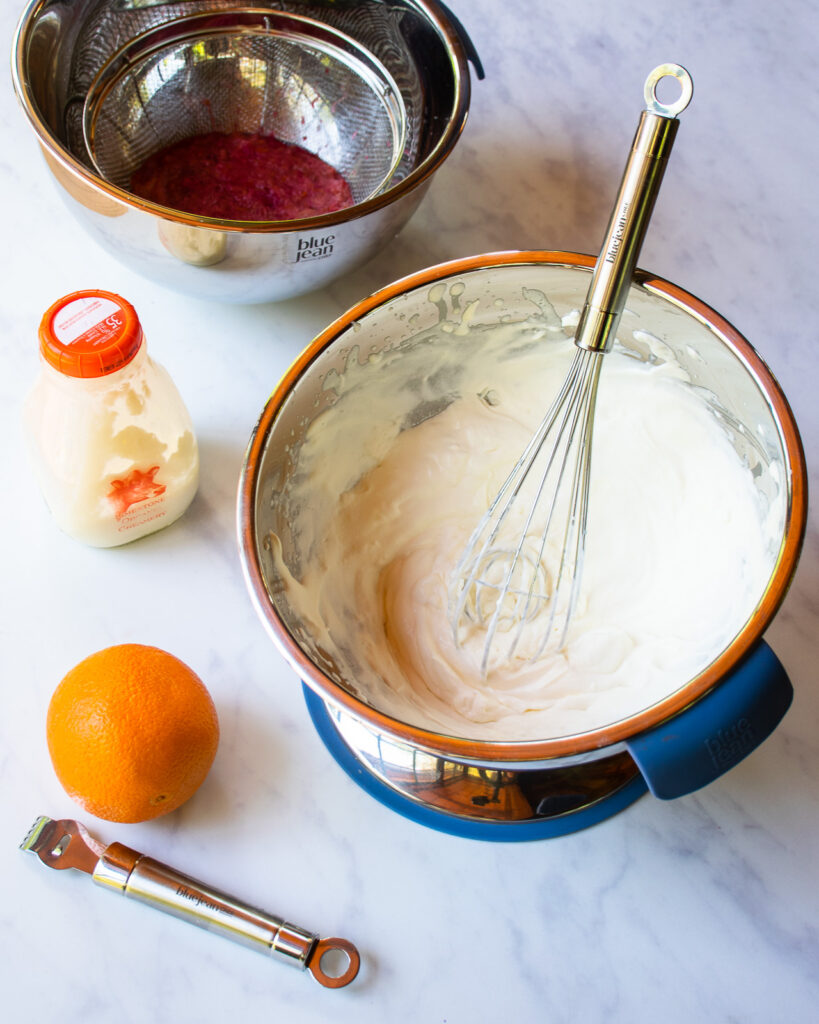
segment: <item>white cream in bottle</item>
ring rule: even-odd
[[[131,305],[114,293],[92,290],[72,294],[58,301],[44,315],[40,328],[41,371],[24,405],[24,423],[40,488],[58,526],[69,535],[91,546],[108,547],[127,543],[172,523],[187,509],[197,489],[199,468],[198,448],[188,411],[166,370],[149,357],[138,317]]]

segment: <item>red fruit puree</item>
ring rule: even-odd
[[[341,174],[323,160],[299,146],[285,143],[270,135],[213,132],[183,140],[154,153],[135,172],[131,181],[131,192],[163,206],[194,214],[229,220],[290,220],[320,215],[353,205],[353,198],[348,184]]]

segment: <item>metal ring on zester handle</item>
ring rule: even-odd
[[[327,988],[341,988],[352,982],[358,973],[360,965],[360,956],[355,946],[348,941],[340,938],[333,937],[318,940],[309,960],[307,968],[318,982]],[[325,955],[336,951],[345,955],[348,962],[345,970],[339,974],[331,974],[326,972],[322,965],[322,960]]]
[[[657,67],[649,74],[644,87],[644,96],[647,110],[665,117],[674,118],[687,107],[693,97],[693,82],[687,70],[678,64],[666,63]],[[669,77],[675,78],[679,81],[681,88],[680,96],[673,103],[665,104],[659,101],[656,94],[656,87],[662,79]]]

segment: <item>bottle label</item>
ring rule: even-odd
[[[165,513],[160,507],[164,502],[166,486],[155,479],[160,467],[156,465],[145,471],[135,468],[126,477],[112,480],[109,492],[106,496],[112,507],[120,529],[127,529],[147,521],[145,513],[154,511],[158,514],[147,518],[157,518]]]
[[[114,302],[104,297],[83,297],[70,302],[59,311],[53,322],[53,333],[60,343],[67,345],[83,342],[91,345],[104,344],[123,327],[124,319],[121,308]]]

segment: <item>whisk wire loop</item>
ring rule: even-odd
[[[507,517],[533,463],[534,458],[543,445],[563,405],[571,386],[571,370],[559,393],[518,460],[497,493],[472,535],[455,569],[454,580],[463,579],[463,585],[450,590],[450,615],[457,635],[457,626],[467,611],[467,606],[474,589],[479,582],[478,578],[487,555]]]
[[[459,581],[450,592],[451,617],[457,631],[465,619],[485,630],[480,670],[485,677],[498,630],[512,632],[505,657],[514,657],[528,624],[538,620],[538,656],[553,638],[556,610],[566,607],[565,592],[569,586],[568,606],[576,604],[577,592],[572,585],[575,564],[581,561],[586,522],[585,503],[589,483],[590,409],[596,397],[602,353],[577,348],[568,373],[555,400],[473,534],[461,558],[454,578]],[[566,487],[570,486],[569,511],[563,533],[559,562],[553,574],[547,566],[547,542]],[[530,499],[522,527],[516,527],[510,542],[504,542],[504,528],[520,496]],[[535,479],[534,487],[524,490],[524,484]],[[565,639],[565,626],[558,641],[561,647]],[[546,609],[545,627],[541,616]]]
[[[547,513],[541,533],[536,566],[544,566],[545,579],[549,580],[544,560],[546,546],[569,462],[569,449],[583,411],[587,367],[595,353],[578,349],[567,378],[570,385],[560,410],[563,415],[543,470],[534,501],[530,507],[524,531],[524,537],[531,528],[538,505],[545,493],[548,497]],[[575,465],[572,482],[571,515],[567,518],[561,549],[561,560],[550,592],[543,595],[549,600],[549,616],[539,654],[547,644],[552,631],[558,600],[565,574],[567,548],[575,515],[574,511],[578,471]],[[537,570],[531,574],[527,599],[522,612],[520,625],[514,634],[507,655],[508,659],[513,656],[521,638],[540,574]],[[488,636],[483,659],[483,669],[485,673],[492,638]],[[552,470],[557,462],[558,478],[551,483]],[[549,436],[547,431],[535,456],[536,459]],[[510,567],[509,580],[514,572],[514,564]],[[522,542],[514,556],[519,558]],[[502,591],[498,604],[505,599]]]
[[[560,596],[563,592],[568,571],[570,588],[555,649],[561,650],[565,645],[570,621],[576,608],[582,575],[588,514],[594,416],[603,352],[588,351],[588,372],[584,379],[584,391],[581,398],[582,410],[581,438],[574,467],[569,515],[561,549],[561,558],[553,591],[548,624],[534,657],[540,657],[549,645],[557,611],[561,605]],[[542,543],[545,548],[545,534]]]

